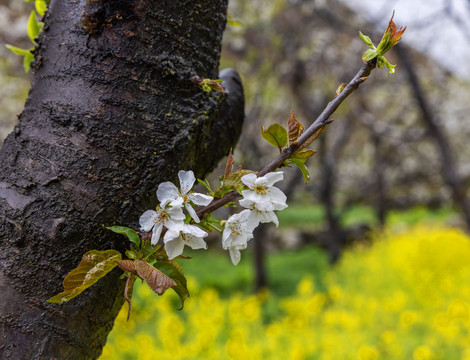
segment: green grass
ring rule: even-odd
[[[280,226],[284,228],[293,227],[304,230],[314,230],[321,229],[326,225],[325,218],[325,213],[323,207],[319,205],[296,205],[294,204],[277,214],[280,222]],[[408,226],[415,225],[421,222],[434,222],[447,223],[458,218],[458,212],[450,208],[430,209],[421,206],[417,206],[407,210],[392,210],[387,213],[387,223],[393,225],[403,224]],[[344,213],[341,219],[343,226],[347,227],[359,224],[368,224],[373,227],[377,225],[378,221],[373,207],[366,205],[358,205],[352,207]]]
[[[237,266],[233,266],[227,252],[213,250],[203,251],[185,251],[185,255],[193,256],[193,259],[179,261],[185,273],[195,278],[202,287],[211,287],[217,290],[221,296],[230,296],[233,292],[252,293],[254,289],[255,276],[251,248],[242,252],[242,259]],[[314,246],[308,246],[299,251],[283,251],[266,255],[266,269],[268,276],[269,290],[279,296],[286,296],[294,293],[298,282],[301,278],[307,275],[312,277],[319,288],[323,288],[322,283],[323,276],[328,267],[328,258],[324,251]]]

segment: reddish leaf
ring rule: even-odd
[[[134,261],[136,270],[139,277],[143,279],[156,294],[161,295],[168,289],[173,287],[177,285],[175,281],[145,261],[139,259]]]
[[[230,149],[230,153],[229,153],[225,169],[224,178],[225,179],[228,177],[232,170],[233,166],[235,162],[234,158],[232,154],[232,149]]]
[[[129,309],[128,310],[127,321],[129,320],[132,308],[131,301],[133,290],[133,286],[136,279],[136,275],[134,274],[130,274],[126,282],[126,283],[124,291],[124,297],[128,304]]]
[[[310,137],[299,149],[298,151],[304,149],[309,146],[312,142],[316,140],[326,128],[328,124],[325,124]]]
[[[291,113],[288,120],[288,128],[289,144],[293,143],[302,135],[304,128],[299,121],[296,120],[293,112],[291,112]]]
[[[117,260],[117,265],[124,271],[130,272],[131,273],[136,274],[135,264],[133,260],[119,260],[118,262]]]

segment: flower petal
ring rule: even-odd
[[[270,187],[275,183],[283,179],[283,171],[279,171],[277,172],[272,172],[265,175],[264,176],[267,180],[266,186],[269,187]]]
[[[182,254],[184,249],[184,243],[179,235],[176,239],[174,239],[166,241],[164,247],[169,259],[172,259]]]
[[[241,255],[240,250],[239,250],[235,248],[230,248],[229,251],[231,260],[233,264],[234,265],[236,266],[239,262],[241,258]]]
[[[226,250],[230,247],[231,239],[231,234],[232,234],[229,228],[227,227],[226,227],[223,232],[222,237],[222,246],[224,250]]]
[[[279,224],[278,219],[276,215],[273,211],[256,211],[255,209],[254,213],[256,213],[257,217],[261,223],[268,223],[273,222],[277,228]]]
[[[186,203],[185,206],[186,209],[193,220],[197,223],[201,222],[200,221],[199,217],[198,217],[196,212],[189,203]]]
[[[153,228],[153,230],[151,240],[151,244],[155,246],[158,242],[160,238],[162,232],[163,226],[162,222],[157,222]]]
[[[174,200],[178,198],[179,197],[178,190],[178,189],[173,183],[169,182],[164,182],[160,184],[159,185],[156,193],[158,200],[162,203],[167,203],[169,199],[170,200]]]
[[[171,220],[183,220],[186,218],[184,214],[182,209],[179,207],[171,207],[166,210]]]
[[[272,202],[279,203],[283,203],[285,204],[287,199],[286,195],[279,189],[276,187],[273,186],[269,188],[269,194]]]
[[[181,207],[183,205],[184,201],[183,197],[179,196],[178,198],[170,202],[169,205],[172,207]],[[160,205],[163,206],[163,204]]]
[[[257,178],[257,175],[253,173],[249,173],[251,174],[243,175],[245,176],[241,177],[241,181],[247,186],[251,188],[253,188],[254,185]]]
[[[167,227],[170,231],[175,232],[176,232],[178,235],[180,231],[182,231],[185,225],[183,221],[181,221],[185,219],[179,220],[174,220],[170,218],[165,223],[165,227]]]
[[[192,188],[196,179],[192,170],[186,171],[182,170],[178,172],[178,176],[180,181],[181,191],[182,194],[187,194]]]
[[[244,199],[249,200],[256,203],[263,201],[264,198],[262,194],[259,194],[254,191],[248,190],[243,190],[241,193]]]
[[[211,196],[200,193],[192,193],[191,196],[190,200],[196,205],[202,206],[206,206],[210,204],[210,203],[213,199],[213,197]]]
[[[194,236],[190,234],[186,234],[186,245],[190,246],[193,249],[207,249],[207,245],[205,241],[200,237]]]
[[[241,206],[247,209],[253,209],[254,205],[254,202],[250,200],[244,199],[240,199],[239,202],[240,206]]]
[[[141,227],[141,231],[149,232],[154,226],[157,221],[158,223],[158,214],[156,211],[152,210],[147,210],[141,215],[139,219],[139,223]]]
[[[205,237],[209,234],[198,226],[185,224],[183,228],[183,232],[186,233],[190,234],[197,237]]]

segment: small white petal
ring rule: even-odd
[[[267,180],[266,186],[269,187],[270,187],[275,183],[281,180],[283,180],[283,172],[281,171],[277,172],[273,172],[269,173],[264,176]]]
[[[189,225],[185,224],[183,230],[184,233],[187,233],[200,238],[205,237],[209,234],[208,233],[199,227],[194,225]]]
[[[186,218],[181,208],[179,207],[171,207],[165,210],[167,211],[167,212],[170,217],[170,219],[175,220],[183,220]]]
[[[227,227],[225,227],[225,228],[222,235],[222,245],[224,249],[225,250],[229,248],[230,244],[230,240],[231,232],[229,228]]]
[[[168,200],[174,200],[178,198],[179,197],[178,190],[178,189],[173,183],[169,182],[164,182],[160,184],[159,185],[157,191],[157,197],[161,204],[162,203],[168,203]],[[163,205],[161,206],[163,207],[167,204]]]
[[[172,259],[182,254],[184,249],[184,243],[179,237],[173,240],[166,241],[164,247],[169,259]],[[165,236],[166,238],[166,233]]]
[[[242,178],[241,176],[241,181],[247,186],[251,188],[253,188],[254,185],[257,178],[256,174],[252,173],[245,175]]]
[[[255,191],[247,190],[243,190],[241,193],[244,199],[249,200],[254,202],[258,202],[263,200],[263,195],[261,194],[256,193]]]
[[[285,194],[279,189],[278,188],[273,186],[269,188],[269,193],[271,200],[272,201],[278,203],[286,203],[287,198]]]
[[[269,197],[270,196],[263,196],[263,198],[262,200],[255,203],[254,208],[259,210],[262,211],[271,211],[275,210],[275,206],[274,205],[271,201]]]
[[[183,197],[179,196],[178,198],[170,202],[169,205],[172,207],[182,207],[182,206],[184,202],[184,201]]]
[[[176,232],[178,235],[180,231],[182,231],[185,225],[183,221],[181,220],[174,220],[170,218],[171,219],[166,220],[165,225],[170,231],[175,232]]]
[[[251,210],[247,221],[247,225],[250,227],[254,229],[258,226],[261,221],[261,216],[259,211],[255,210],[252,211]]]
[[[196,212],[189,203],[186,203],[185,206],[186,209],[193,220],[197,223],[201,222],[200,221],[199,217],[198,217]]]
[[[162,233],[163,225],[161,222],[158,222],[153,228],[151,240],[151,244],[155,246],[158,242]]]
[[[178,176],[180,181],[181,191],[182,194],[187,194],[192,188],[196,179],[192,170],[186,171],[182,170],[178,172]]]
[[[277,217],[275,213],[273,211],[269,211],[267,212],[262,212],[261,211],[264,222],[263,220],[262,222],[270,223],[268,222],[273,222],[276,226],[277,227],[279,226],[279,222]]]
[[[191,201],[196,205],[202,206],[206,206],[210,204],[214,197],[199,193],[193,193],[191,196]]]
[[[241,258],[241,254],[239,250],[235,248],[230,248],[229,251],[231,260],[233,264],[234,265],[236,266],[239,262]]]
[[[258,211],[250,211],[249,215],[247,219],[247,230],[252,232],[258,226],[260,222],[260,219],[258,215]]]
[[[244,222],[247,221],[250,215],[251,211],[247,209],[244,210],[239,213],[239,217],[240,221]]]
[[[244,199],[240,199],[239,202],[240,206],[241,206],[247,209],[253,209],[254,205],[254,202],[250,200]]]
[[[207,249],[207,245],[205,241],[200,237],[193,236],[190,234],[186,234],[186,245],[190,246],[191,248],[195,250],[198,249]]]
[[[139,223],[141,227],[141,231],[145,231],[146,232],[150,231],[158,220],[158,213],[152,210],[148,210],[143,213],[139,219]]]
[[[255,181],[254,186],[267,186],[268,180],[267,178],[263,176],[264,177],[258,177]]]

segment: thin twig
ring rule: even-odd
[[[285,148],[279,156],[257,173],[258,176],[262,176],[275,170],[288,159],[319,130],[324,126],[331,122],[330,117],[347,97],[357,89],[361,83],[365,81],[372,71],[376,66],[376,59],[363,63],[361,68],[355,76],[335,98],[329,102],[321,114],[317,118],[304,132],[299,138],[297,142],[288,147]],[[234,200],[241,195],[236,191],[232,192],[227,194],[223,197],[219,199],[215,199],[208,205],[200,209],[197,213],[201,219],[205,214],[210,213]]]

